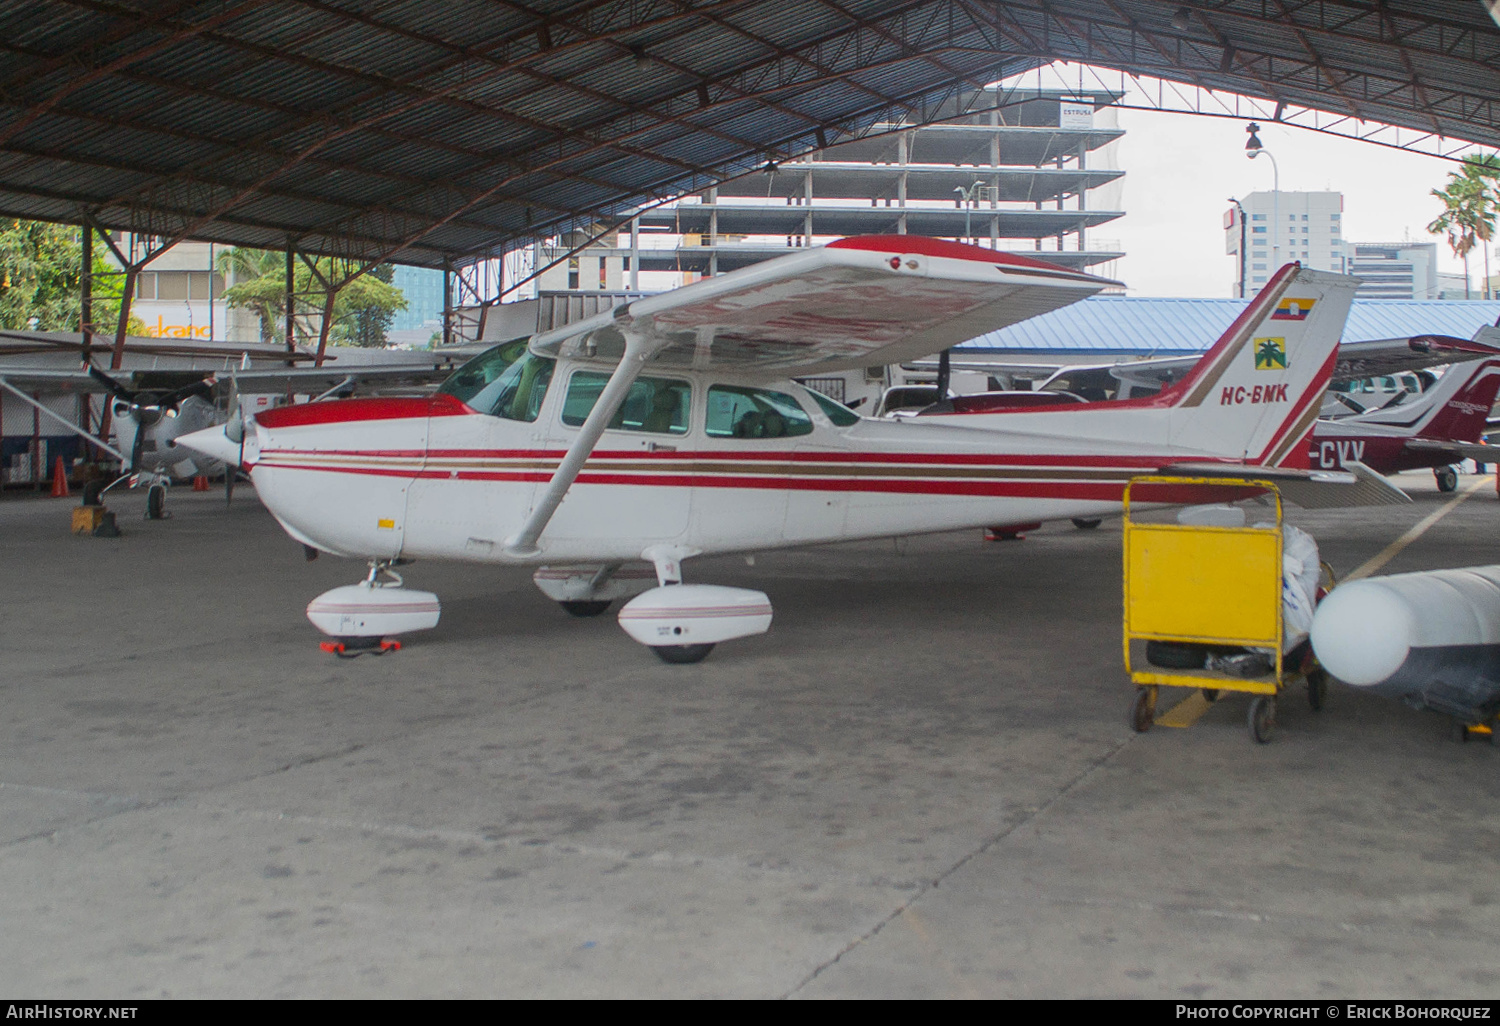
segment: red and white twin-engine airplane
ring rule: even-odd
[[[849,238],[634,302],[564,328],[492,348],[461,368],[429,399],[337,399],[262,412],[241,439],[216,427],[179,439],[180,444],[243,465],[265,504],[294,539],[332,554],[369,559],[368,579],[315,598],[307,613],[341,654],[438,621],[437,596],[400,587],[391,565],[414,557],[535,565],[537,586],[575,615],[600,614],[612,601],[640,591],[618,614],[624,630],[669,662],[696,662],[717,642],[766,631],[772,607],[762,592],[682,582],[681,562],[690,557],[1013,523],[1096,516],[1115,511],[1131,476],[1168,470],[1281,477],[1288,496],[1309,506],[1406,499],[1372,474],[1308,470],[1308,442],[1357,280],[1288,265],[1180,383],[1144,400],[1026,410],[969,418],[964,425],[868,420],[791,380],[792,376],[907,361],[1085,297],[1114,283],[1017,255],[912,236]],[[1168,502],[1196,501],[1182,491],[1142,496]]]

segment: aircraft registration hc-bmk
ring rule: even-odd
[[[717,642],[764,632],[772,619],[769,598],[758,591],[681,582],[688,557],[1013,523],[1096,516],[1117,510],[1128,478],[1166,469],[1276,477],[1285,494],[1307,506],[1405,500],[1401,493],[1369,473],[1309,471],[1307,445],[1357,280],[1288,265],[1184,379],[1158,395],[1115,403],[1031,409],[965,418],[965,425],[868,420],[791,380],[791,376],[906,361],[1088,296],[1114,283],[1014,254],[910,235],[849,238],[635,302],[560,329],[492,348],[459,369],[430,399],[332,399],[258,414],[240,439],[216,427],[180,439],[182,445],[243,465],[269,510],[295,539],[320,550],[371,561],[368,580],[320,595],[307,612],[341,654],[438,621],[437,596],[402,588],[390,565],[416,557],[534,565],[537,586],[575,615],[598,615],[615,599],[636,594],[618,615],[623,629],[669,662],[696,662]],[[1181,488],[1142,497],[1162,502],[1196,501]]]

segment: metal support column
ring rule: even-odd
[[[80,291],[80,329],[83,345],[84,362],[92,364],[93,322],[92,299],[93,272],[93,227],[86,224],[82,227],[81,246]],[[79,395],[79,425],[87,435],[90,430],[92,418],[92,397],[86,392]],[[96,460],[98,456],[97,449],[93,455]]]
[[[452,331],[453,313],[452,286],[453,272],[451,262],[445,258],[443,266],[443,287],[444,297],[442,338],[444,347],[452,345]]]
[[[289,354],[295,351],[295,303],[294,282],[295,272],[293,243],[289,237],[287,245],[285,263],[285,341]]]
[[[640,237],[640,217],[633,217],[630,224],[630,245],[631,249],[630,262],[630,291],[639,291]]]

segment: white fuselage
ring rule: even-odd
[[[1118,509],[1123,486],[1133,474],[1153,473],[1172,460],[1219,457],[1175,431],[1171,408],[1084,406],[945,420],[972,422],[972,426],[919,420],[858,422],[838,427],[805,389],[792,382],[743,382],[693,371],[671,375],[692,385],[685,433],[608,429],[540,538],[538,552],[517,556],[506,543],[524,521],[579,429],[563,422],[565,383],[574,370],[609,370],[565,359],[533,423],[474,413],[455,400],[350,400],[276,411],[248,437],[245,457],[262,500],[295,538],[332,553],[376,559],[423,557],[506,563],[551,563],[639,559],[649,546],[667,544],[700,553],[748,551],[842,540],[1099,515]],[[772,390],[793,397],[811,421],[811,431],[796,437],[716,437],[706,432],[709,388],[726,384]],[[314,411],[307,422],[286,423],[298,409]]]

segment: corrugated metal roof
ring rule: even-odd
[[[1500,29],[1474,0],[1397,0],[1264,5],[1263,0],[1216,0],[1183,8],[1154,0],[976,3],[966,0],[530,0],[524,5],[475,0],[319,0],[315,3],[209,0],[137,4],[30,0],[0,6],[0,156],[0,215],[81,222],[87,216],[110,228],[274,248],[293,240],[304,250],[435,266],[494,253],[535,238],[617,220],[642,202],[695,191],[820,145],[859,137],[877,123],[925,124],[959,115],[967,97],[994,100],[979,87],[1058,59],[1092,63],[1500,146]]]
[[[966,355],[995,352],[1018,353],[1096,354],[1105,359],[1126,355],[1171,355],[1200,352],[1217,340],[1250,301],[1238,299],[1097,296],[965,342],[955,349]],[[1500,323],[1500,300],[1424,301],[1355,298],[1342,340],[1357,341],[1437,334],[1469,338],[1482,326]]]

